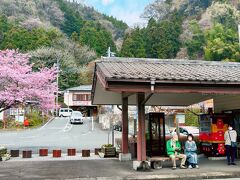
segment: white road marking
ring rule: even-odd
[[[47,123],[38,129],[39,130],[41,130],[42,129],[55,119],[56,118],[51,118]]]
[[[25,139],[30,139],[38,137],[36,136],[26,136],[24,137],[20,137],[18,138]]]
[[[72,125],[71,123],[70,125],[70,119],[69,119],[66,124],[64,128],[63,127],[63,132],[67,132],[71,130],[73,126]]]
[[[90,131],[86,132],[88,133],[83,133],[80,135],[86,135],[92,132]]]

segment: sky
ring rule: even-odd
[[[140,16],[144,11],[145,6],[154,1],[155,0],[84,0],[84,3],[88,5],[88,6],[92,6],[97,10],[102,13],[112,16],[116,17],[117,19],[122,20],[128,24],[129,26],[142,25],[145,23],[145,20],[141,18],[140,17]]]

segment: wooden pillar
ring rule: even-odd
[[[144,102],[145,98],[145,94],[143,93],[137,93],[137,98],[138,116],[138,125],[137,142],[137,160],[140,161],[146,161],[146,146],[145,129],[145,106]]]
[[[127,154],[128,152],[128,97],[123,95],[125,94],[123,92],[122,95],[122,152],[123,154]]]

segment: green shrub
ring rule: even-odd
[[[198,127],[199,125],[199,120],[197,114],[200,114],[201,110],[196,108],[197,109],[191,109],[190,111],[188,110],[185,111],[185,125],[188,126],[194,126]]]
[[[42,119],[43,121],[42,117],[43,118],[38,111],[34,111],[30,112],[26,117],[27,117],[27,121],[28,119],[31,127],[32,125],[34,127],[42,125]]]
[[[102,148],[113,147],[113,145],[111,144],[106,144],[102,145]]]

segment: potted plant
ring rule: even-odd
[[[115,157],[116,155],[116,148],[111,144],[104,144],[106,145],[102,145],[101,150],[101,152],[99,152],[100,157]]]

